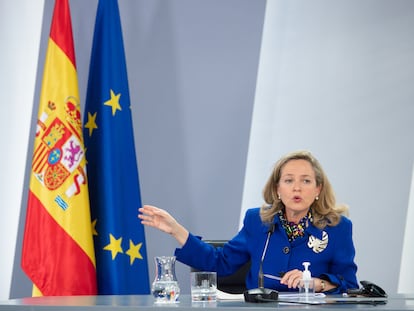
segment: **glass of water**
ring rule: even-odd
[[[191,281],[191,296],[193,302],[199,302],[208,301],[213,302],[217,300],[217,276],[216,272],[198,271],[190,273]]]

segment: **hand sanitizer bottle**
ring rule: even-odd
[[[303,262],[304,270],[302,274],[302,279],[300,283],[299,291],[301,295],[302,298],[303,296],[306,300],[307,299],[314,296],[314,281],[311,274],[310,269],[309,271],[310,262]]]

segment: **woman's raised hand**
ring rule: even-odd
[[[139,208],[138,218],[140,218],[142,224],[155,228],[172,235],[180,244],[180,245],[184,245],[188,237],[189,233],[182,225],[177,222],[175,218],[166,211],[157,207],[149,205],[145,205],[141,208]]]

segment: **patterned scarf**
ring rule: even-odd
[[[296,224],[292,222],[288,222],[285,216],[285,215],[284,211],[279,211],[277,214],[283,227],[285,230],[288,237],[289,242],[293,242],[296,238],[303,237],[304,235],[305,230],[308,225],[309,222],[312,222],[312,214],[310,209],[308,213],[305,217],[304,217]]]

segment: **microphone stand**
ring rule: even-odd
[[[244,293],[245,302],[274,302],[278,300],[278,291],[266,288],[264,288],[263,262],[267,251],[269,241],[271,236],[274,232],[275,228],[275,224],[271,224],[268,231],[265,246],[262,255],[259,268],[258,279],[258,288],[247,290]]]

